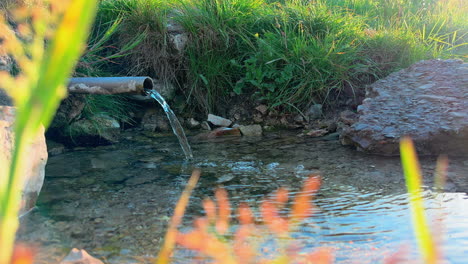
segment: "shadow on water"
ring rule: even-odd
[[[319,141],[278,133],[259,138],[233,138],[222,141],[191,142],[196,157],[189,163],[181,156],[177,142],[169,135],[163,137],[153,134],[128,134],[125,141],[115,145],[91,149],[84,149],[50,157],[46,170],[46,181],[38,202],[38,209],[25,218],[19,234],[19,240],[33,243],[39,247],[38,263],[56,263],[74,247],[83,248],[93,255],[110,263],[149,263],[157,254],[169,218],[193,167],[202,168],[202,177],[193,194],[181,230],[190,229],[192,218],[203,215],[201,201],[207,196],[212,196],[215,187],[222,185],[227,189],[234,207],[242,200],[257,209],[263,197],[281,186],[285,186],[293,193],[299,191],[303,181],[310,173],[320,173],[323,178],[323,184],[315,200],[318,210],[313,217],[307,220],[293,236],[310,248],[326,245],[336,249],[335,253],[339,263],[380,263],[384,254],[395,253],[401,246],[413,248],[411,252],[416,255],[416,245],[413,237],[403,178],[398,158],[369,156],[341,146],[338,141]],[[453,185],[446,193],[434,194],[428,189],[425,194],[429,214],[434,226],[442,228],[444,245],[449,263],[465,263],[465,258],[468,254],[468,227],[467,196],[463,193],[456,193],[457,187]],[[425,158],[421,160],[423,173],[428,177],[425,183],[430,187],[435,158]],[[450,173],[466,175],[466,160],[451,160]],[[187,263],[190,254],[181,250],[175,255],[177,263]]]

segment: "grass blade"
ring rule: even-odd
[[[427,222],[423,201],[421,194],[421,186],[422,178],[413,142],[407,137],[401,139],[400,143],[401,159],[410,200],[410,206],[414,230],[417,242],[426,264],[437,264],[438,256],[435,243]]]

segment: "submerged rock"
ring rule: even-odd
[[[344,129],[341,137],[342,143],[355,145],[358,149],[372,153],[386,155],[399,155],[399,139],[403,136],[410,136],[414,141],[419,154],[426,155],[434,155],[445,153],[456,155],[468,155],[468,98],[468,65],[460,60],[429,60],[419,62],[408,68],[392,74],[368,87],[366,94],[366,98],[358,108],[359,118],[357,122]]]
[[[46,142],[47,146],[47,149],[49,156],[53,156],[61,154],[65,152],[65,146],[62,144],[51,140],[47,140]]]
[[[233,128],[221,127],[209,132],[202,133],[195,136],[194,139],[197,140],[210,139],[222,137],[231,136],[239,137],[241,136],[241,132],[239,128]]]
[[[73,248],[69,254],[59,263],[62,264],[104,264],[103,262],[98,259],[95,258],[88,254],[85,250],[81,249],[81,250],[74,248]]]
[[[260,125],[256,124],[254,125],[245,125],[239,126],[240,132],[241,132],[243,136],[262,136],[262,128]]]
[[[316,130],[312,130],[306,133],[307,136],[314,137],[321,137],[325,135],[330,132],[326,129],[314,129]]]

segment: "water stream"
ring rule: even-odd
[[[106,263],[126,264],[135,263],[152,263],[160,247],[169,218],[193,167],[201,168],[202,176],[191,198],[181,229],[190,230],[194,217],[203,216],[201,202],[207,196],[212,196],[215,188],[221,184],[227,189],[233,207],[244,201],[256,209],[264,197],[281,186],[287,187],[293,194],[299,192],[303,181],[310,173],[321,173],[324,182],[315,199],[317,212],[291,236],[310,250],[322,245],[333,248],[337,263],[382,263],[384,257],[397,252],[401,247],[408,248],[410,256],[417,256],[417,246],[413,235],[404,179],[398,158],[370,156],[342,146],[338,141],[324,141],[302,138],[283,132],[271,133],[261,138],[235,138],[198,141],[190,140],[196,157],[187,165],[174,137],[148,133],[137,134],[133,132],[124,135],[125,140],[115,145],[96,148],[82,148],[49,158],[44,186],[38,201],[38,208],[22,220],[19,241],[30,243],[38,247],[37,263],[58,263],[73,247],[82,248]],[[427,187],[424,195],[431,226],[442,234],[440,239],[447,263],[465,263],[468,255],[468,198],[465,192],[468,172],[468,158],[450,158],[449,187],[444,193],[436,194]],[[432,186],[435,158],[426,157],[421,159],[426,186]],[[191,263],[191,253],[180,249],[175,255],[175,263]]]
[[[176,116],[170,107],[162,96],[155,90],[146,90],[147,94],[158,102],[161,106],[166,114],[172,128],[173,132],[177,137],[180,145],[185,155],[185,158],[188,160],[193,158],[193,154],[190,146],[188,142],[184,131],[181,125]]]

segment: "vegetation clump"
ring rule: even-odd
[[[466,52],[467,32],[466,21],[467,7],[459,0],[438,1],[332,0],[303,1],[299,0],[234,0],[172,0],[168,1],[116,0],[105,0],[100,2],[97,21],[102,25],[107,25],[119,20],[120,24],[113,38],[109,40],[109,46],[120,48],[128,47],[128,43],[137,40],[137,43],[130,53],[115,62],[120,62],[124,70],[111,63],[106,65],[111,72],[122,74],[147,74],[178,85],[179,90],[193,106],[204,112],[225,112],[226,103],[236,97],[262,101],[272,108],[282,111],[306,111],[313,103],[329,103],[346,89],[348,95],[359,92],[365,85],[422,59],[463,57]],[[181,52],[175,51],[171,43],[174,32],[187,35],[187,43]],[[94,35],[104,32],[100,26],[95,26]]]

